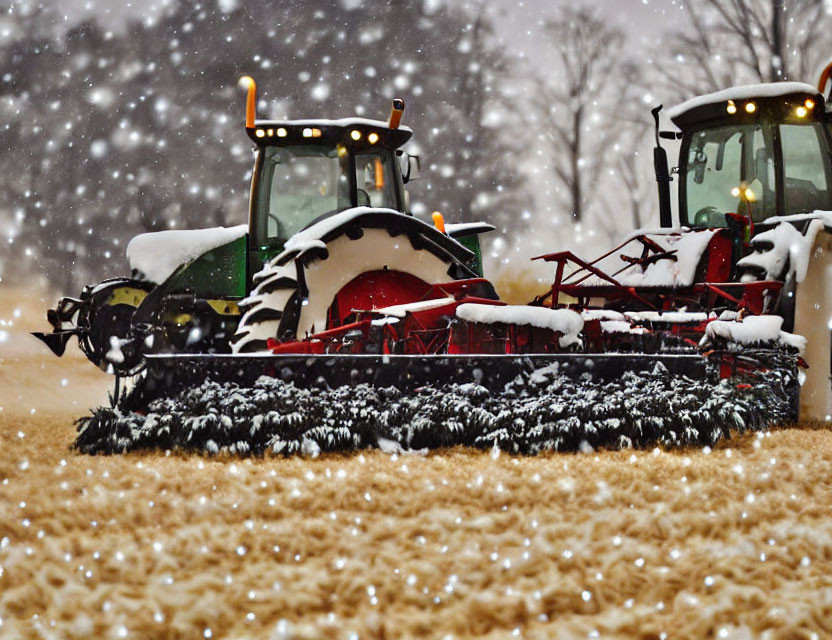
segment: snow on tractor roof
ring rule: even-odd
[[[372,127],[386,129],[390,129],[388,123],[383,121],[358,117],[350,117],[339,119],[313,119],[291,120],[281,120],[259,119],[255,120],[255,127],[272,126],[272,127],[285,126],[312,127],[338,127],[342,128],[363,127]],[[400,126],[396,129],[391,130],[403,131],[412,134],[412,129],[406,126]]]
[[[220,227],[195,230],[168,230],[137,235],[129,242],[126,252],[131,269],[141,273],[146,280],[159,284],[163,282],[180,266],[190,262],[207,252],[238,239],[246,234],[248,226],[244,224],[230,228]]]
[[[667,114],[670,119],[674,121],[681,116],[691,111],[704,106],[722,103],[729,100],[740,101],[745,100],[777,97],[799,93],[819,95],[817,89],[809,84],[797,82],[776,82],[761,84],[743,85],[730,88],[717,92],[696,97],[689,100],[668,110]]]

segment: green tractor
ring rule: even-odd
[[[77,336],[81,349],[94,364],[121,377],[141,372],[147,355],[176,353],[213,354],[264,351],[268,337],[298,335],[324,328],[337,292],[363,273],[363,288],[371,303],[386,304],[410,298],[414,282],[433,284],[455,279],[477,278],[483,275],[478,234],[494,228],[487,224],[449,225],[443,231],[410,215],[405,184],[418,160],[399,149],[413,134],[400,124],[405,102],[395,98],[388,122],[357,118],[330,120],[273,121],[255,119],[256,84],[246,76],[246,131],[257,150],[252,177],[248,225],[226,228],[163,231],[138,235],[126,248],[133,276],[115,278],[85,287],[79,298],[63,297],[47,317],[54,330],[50,333],[34,333],[59,357],[72,336]],[[340,251],[336,267],[320,269],[331,251]],[[263,273],[264,267],[288,251],[290,257]],[[479,286],[485,296],[496,297],[491,286],[483,282]],[[293,245],[304,252],[304,260],[294,260]],[[317,230],[304,246],[305,230],[313,227]],[[348,240],[365,239],[353,248]]]

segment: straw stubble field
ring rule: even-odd
[[[0,637],[202,637],[329,638],[524,637],[683,638],[722,637],[821,638],[832,634],[832,430],[805,428],[736,437],[710,451],[624,451],[525,458],[456,449],[420,455],[387,455],[373,450],[360,455],[283,459],[207,458],[163,452],[92,458],[71,452],[75,418],[106,398],[107,380],[78,357],[58,361],[24,336],[26,309],[0,350]]]

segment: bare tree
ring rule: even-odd
[[[687,23],[684,28],[668,36],[665,43],[670,55],[664,54],[658,62],[656,70],[671,94],[684,96],[721,89],[734,84],[788,80],[813,80],[809,75],[828,53],[832,23],[827,13],[824,0],[703,0],[687,3],[684,7]]]
[[[457,169],[451,183],[456,188],[448,191],[468,194],[468,200],[460,200],[457,214],[462,221],[487,218],[501,229],[510,227],[516,230],[520,219],[519,213],[527,199],[524,177],[517,170],[516,158],[522,155],[523,149],[516,136],[512,136],[504,125],[515,105],[504,93],[505,80],[511,75],[510,62],[494,41],[492,9],[488,0],[478,0],[477,4],[472,4],[467,14],[472,20],[454,36],[454,50],[468,54],[454,57],[447,62],[447,75],[456,80],[455,99],[448,107],[446,121],[452,122],[461,135],[454,147],[447,150],[444,155],[452,160]]]
[[[619,223],[628,218],[632,229],[641,228],[653,221],[658,212],[656,185],[651,153],[654,142],[654,124],[649,110],[655,106],[656,99],[652,91],[649,70],[639,61],[629,60],[621,63],[619,67],[620,90],[618,107],[615,112],[616,127],[620,132],[618,140],[612,149],[616,154],[611,172],[616,180],[611,188],[605,189],[605,206],[607,217]]]
[[[616,76],[617,60],[623,41],[623,35],[604,21],[599,12],[586,7],[562,6],[556,19],[547,22],[545,28],[556,50],[552,68],[545,69],[546,77],[539,80],[539,89],[535,98],[540,126],[551,157],[551,166],[556,179],[565,189],[564,203],[575,220],[582,220],[595,201],[600,177],[611,161],[606,152],[617,134],[610,118],[603,115],[610,112],[617,93],[609,84]]]

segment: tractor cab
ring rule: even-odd
[[[674,134],[681,142],[678,172],[679,219],[680,225],[698,228],[728,226],[726,214],[737,214],[751,219],[754,224],[763,223],[769,218],[832,209],[832,137],[823,97],[813,86],[800,83],[778,83],[771,85],[739,87],[693,99],[669,111],[670,118],[682,132]]]
[[[249,273],[257,272],[266,261],[282,251],[287,240],[304,229],[339,212],[356,207],[368,207],[407,212],[404,182],[409,172],[402,173],[402,163],[409,159],[399,149],[412,135],[411,129],[398,126],[404,106],[402,100],[395,100],[389,122],[362,119],[279,121],[265,120],[247,121],[246,131],[256,146],[256,158],[252,181],[249,217]]]

